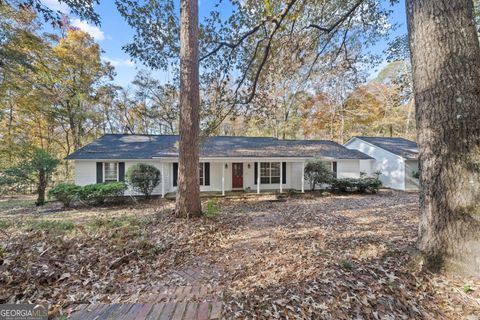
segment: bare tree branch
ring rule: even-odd
[[[358,0],[353,7],[349,10],[334,23],[331,26],[327,27],[323,27],[319,25],[315,24],[310,24],[305,28],[314,28],[319,30],[325,33],[329,33],[336,29],[336,28],[344,22],[347,18],[351,16],[354,12],[362,3],[366,1],[367,0]]]

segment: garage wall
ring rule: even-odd
[[[373,159],[368,159],[366,160],[359,160],[360,170],[360,172],[364,172],[366,173],[368,177],[372,177],[374,173],[375,160]]]
[[[357,138],[355,138],[344,145],[349,149],[353,149],[358,150],[374,158],[376,163],[373,166],[373,172],[377,171],[381,171],[380,179],[385,187],[402,190],[405,190],[405,166],[403,158],[366,142]]]
[[[405,189],[408,190],[418,190],[419,186],[419,181],[418,179],[413,177],[414,173],[419,171],[419,161],[417,160],[406,160],[405,163]]]

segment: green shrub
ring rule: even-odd
[[[359,178],[348,178],[336,179],[332,181],[331,186],[332,190],[343,192],[351,192],[356,191],[362,193],[368,192],[371,193],[377,193],[382,184],[377,175],[376,177],[365,177],[363,176]]]
[[[313,159],[315,160],[308,161],[305,166],[305,177],[310,183],[311,190],[314,191],[317,184],[330,184],[334,178],[334,174],[327,166],[323,160],[317,159]]]
[[[144,194],[147,199],[159,183],[161,178],[160,171],[155,167],[151,165],[143,163],[137,163],[129,168],[126,174],[127,181],[128,185],[130,185],[134,191]]]
[[[72,184],[58,184],[58,185],[51,189],[48,193],[49,198],[53,198],[61,202],[65,207],[69,207],[72,203],[74,201],[78,199],[82,187]]]
[[[332,190],[334,190],[342,192],[347,192],[352,190],[354,186],[352,179],[348,178],[344,178],[340,179],[336,179],[332,181],[331,186]]]
[[[92,184],[82,187],[79,193],[79,198],[84,201],[98,205],[103,204],[107,198],[113,198],[122,196],[127,188],[127,185],[123,182],[109,182],[111,183],[106,183]]]

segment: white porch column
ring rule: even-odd
[[[303,161],[302,164],[302,172],[301,187],[301,192],[304,193],[304,185],[305,177],[304,173],[305,167],[305,161]]]
[[[165,179],[164,170],[165,172],[164,167],[164,162],[162,162],[161,165],[161,178],[162,182],[161,189],[162,198],[166,197],[165,196]]]
[[[258,162],[257,169],[257,194],[260,194],[260,180],[261,182],[260,176],[260,172],[261,162]]]
[[[283,191],[283,184],[282,186],[283,178],[283,169],[282,162],[280,162],[280,186],[279,190],[281,194]]]
[[[222,196],[225,196],[225,163],[223,162],[221,163],[222,167]]]

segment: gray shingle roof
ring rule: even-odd
[[[418,147],[416,142],[408,140],[403,138],[395,137],[373,137],[357,136],[356,138],[360,139],[402,157],[405,159],[414,160],[418,159]]]
[[[295,157],[302,158],[318,156],[335,159],[373,159],[358,150],[350,150],[332,141],[322,140],[279,140],[274,138],[260,137],[218,136],[216,137],[208,137],[201,141],[200,156],[205,158],[222,157]],[[107,134],[69,155],[65,158],[70,160],[79,159],[149,159],[159,157],[178,157],[178,135],[137,135]]]

